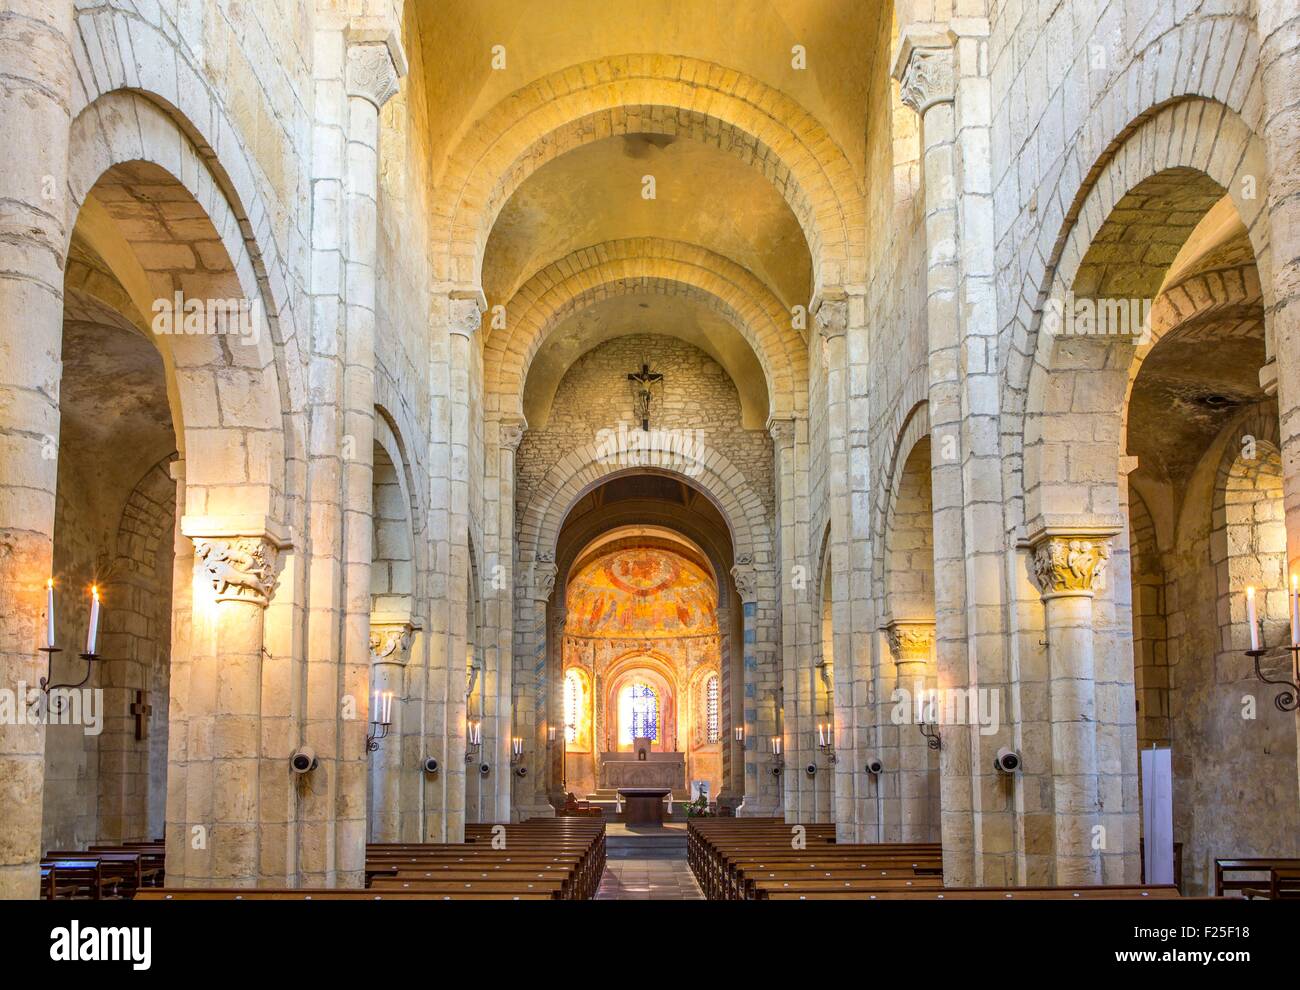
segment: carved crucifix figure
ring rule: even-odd
[[[633,385],[635,414],[641,419],[641,428],[643,432],[649,432],[649,418],[652,396],[651,387],[662,383],[664,374],[650,371],[647,361],[643,363],[639,372],[627,374],[627,378]]]
[[[144,690],[136,690],[136,698],[130,707],[130,711],[136,718],[135,733],[135,738],[139,741],[147,739],[149,734],[149,718],[153,710],[147,699],[148,692]]]

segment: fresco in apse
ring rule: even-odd
[[[675,637],[716,633],[717,594],[713,580],[704,570],[680,555],[656,548],[635,548],[616,551],[593,560],[569,584],[567,592],[567,634],[579,636],[625,638]]]

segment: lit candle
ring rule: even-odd
[[[89,628],[87,641],[86,654],[96,654],[97,636],[100,612],[100,601],[96,585],[92,585],[92,602]]]
[[[1292,646],[1300,646],[1300,576],[1292,573],[1291,580],[1291,638]]]
[[[391,724],[391,715],[394,693],[390,691],[384,694],[383,699],[383,724],[387,725]]]
[[[1259,650],[1259,635],[1255,599],[1255,590],[1253,586],[1248,586],[1246,590],[1247,616],[1250,632],[1251,650]]]
[[[380,691],[376,689],[373,695],[371,718],[371,723],[377,723],[381,721],[380,701],[381,695]]]
[[[51,578],[47,580],[47,647],[54,647],[55,643],[54,602],[53,580]]]

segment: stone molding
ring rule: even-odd
[[[787,446],[793,443],[796,435],[796,426],[794,418],[770,418],[767,424],[768,430],[775,444],[779,446]]]
[[[1110,535],[1059,533],[1047,533],[1032,544],[1032,570],[1041,595],[1046,600],[1053,597],[1070,596],[1091,596],[1105,588],[1104,573],[1111,554]]]
[[[895,664],[914,662],[927,662],[931,659],[935,638],[935,623],[931,621],[893,620],[885,628],[891,654]]]

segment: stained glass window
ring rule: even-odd
[[[658,719],[658,700],[652,688],[642,683],[634,683],[631,690],[631,725],[633,738],[647,738],[657,741]]]
[[[719,713],[719,677],[715,674],[708,677],[706,684],[706,713],[707,741],[711,743],[719,741],[720,736]]]
[[[576,670],[571,669],[565,676],[564,691],[564,729],[566,742],[570,744],[576,743],[578,730],[579,708],[582,691],[581,678]]]

